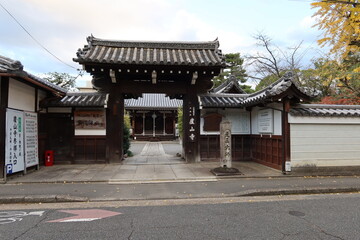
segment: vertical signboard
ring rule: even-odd
[[[188,140],[191,142],[195,142],[196,140],[196,134],[195,127],[196,129],[195,116],[196,112],[195,111],[195,107],[192,107],[190,103],[189,112],[189,130],[188,128],[189,133],[188,135],[190,139]]]
[[[23,112],[9,109],[6,109],[6,128],[5,151],[5,161],[6,173],[9,174],[25,170],[24,169],[24,145],[23,141],[24,137],[23,132]]]
[[[25,162],[25,167],[29,167],[34,166],[39,164],[38,151],[38,127],[37,114],[33,112],[24,112],[24,135]]]

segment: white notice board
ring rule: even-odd
[[[262,109],[264,110],[259,110],[258,115],[258,132],[261,133],[265,133],[272,134],[273,132],[273,110],[271,109]]]
[[[24,112],[24,128],[25,158],[25,166],[28,167],[34,166],[39,164],[38,151],[38,124],[37,113],[31,112]]]
[[[25,170],[24,169],[24,145],[23,138],[24,140],[23,129],[23,112],[10,109],[6,109],[6,126],[5,149],[5,161],[6,173],[9,174]]]

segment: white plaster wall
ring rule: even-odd
[[[231,121],[232,123],[232,134],[250,134],[250,113],[245,110],[241,109],[217,109],[211,110],[203,109],[201,113],[202,116],[208,113],[212,112],[213,113],[215,112],[219,114],[223,115],[223,119],[227,119]],[[203,130],[204,123],[204,119],[202,117],[200,120],[200,134],[203,135],[216,135],[220,134],[219,131],[215,131],[211,132]],[[248,126],[248,131],[243,131],[240,129],[245,129],[243,128],[247,126]]]
[[[106,129],[75,129],[75,136],[105,136],[106,134]]]
[[[332,124],[326,123],[322,124],[304,123],[292,123],[290,126],[291,158],[291,167],[322,167],[345,166],[360,166],[360,124]]]
[[[38,95],[37,108],[40,109],[39,106],[40,101],[46,98],[47,94],[46,92],[40,89],[38,89]]]
[[[311,117],[307,117],[293,116],[289,115],[289,123],[309,124],[360,124],[360,118],[358,117]]]
[[[272,108],[276,108],[273,110],[273,134],[271,135],[282,135],[282,115],[281,111],[277,110],[276,109],[280,109],[280,106],[273,104]],[[251,134],[258,135],[262,134],[258,132],[258,111],[266,108],[253,107],[251,113]]]
[[[12,108],[20,110],[31,111],[35,111],[35,88],[32,87],[18,81],[14,79],[10,78],[9,85],[9,91],[8,104],[9,108]]]

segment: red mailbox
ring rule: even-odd
[[[48,150],[46,151],[45,152],[45,166],[53,166],[54,158],[54,151],[52,150]]]

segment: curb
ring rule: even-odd
[[[152,184],[171,183],[186,183],[205,182],[216,182],[220,179],[214,178],[199,178],[197,179],[173,179],[153,180],[116,180],[118,179],[109,180],[107,183],[111,185],[114,184],[138,184]]]
[[[132,179],[118,179],[96,180],[56,180],[34,181],[18,181],[14,180],[10,181],[5,181],[0,178],[0,184],[61,184],[94,183],[122,184],[134,184],[157,183],[164,183],[199,182],[204,182],[226,180],[232,180],[239,179],[237,180],[250,179],[273,179],[296,178],[313,178],[336,177],[359,177],[360,174],[356,173],[348,174],[331,174],[327,173],[321,174],[304,174],[286,173],[288,174],[270,175],[238,175],[218,176],[208,177],[171,179],[140,179],[136,180]]]
[[[216,194],[199,196],[167,197],[145,198],[147,197],[139,198],[100,198],[90,199],[89,202],[96,202],[119,201],[135,201],[150,200],[154,201],[159,200],[188,200],[192,199],[221,198],[226,198],[257,197],[275,196],[288,195],[308,195],[325,194],[348,193],[360,193],[360,188],[326,188],[322,189],[301,189],[297,190],[291,189],[284,189],[278,190],[274,189],[264,190],[252,190],[231,194]]]
[[[25,203],[52,203],[71,202],[87,202],[90,200],[86,197],[82,197],[66,195],[19,195],[16,195],[12,196],[1,196],[0,199],[0,204],[4,204]]]
[[[349,187],[347,188],[323,188],[301,189],[278,189],[256,190],[250,190],[233,194],[228,194],[225,196],[230,197],[236,197],[255,196],[263,196],[284,195],[296,195],[317,194],[325,194],[346,193],[355,193],[360,192],[360,187]]]
[[[350,187],[348,188],[323,188],[301,189],[278,189],[256,190],[250,190],[236,193],[228,194],[218,194],[203,196],[176,197],[171,197],[145,198],[147,197],[139,198],[105,198],[101,199],[97,198],[91,199],[87,197],[82,197],[66,195],[25,195],[4,196],[0,197],[0,204],[32,203],[54,203],[77,202],[95,202],[118,201],[126,201],[133,200],[131,201],[146,200],[186,199],[213,198],[245,197],[262,196],[290,195],[300,195],[323,194],[350,193],[360,193],[360,187]]]

